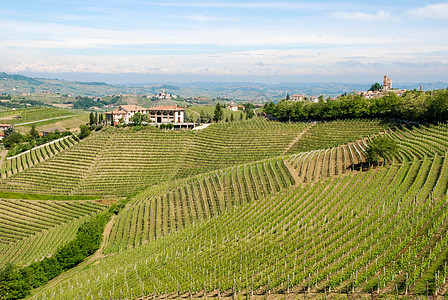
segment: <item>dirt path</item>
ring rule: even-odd
[[[287,152],[291,150],[294,145],[300,140],[307,131],[313,127],[316,123],[313,123],[305,129],[296,136],[290,143],[282,153],[281,156],[286,155]]]
[[[84,263],[89,264],[99,259],[106,257],[107,256],[103,254],[103,250],[108,240],[116,218],[118,216],[114,215],[113,215],[110,220],[105,226],[103,233],[103,239],[99,249],[91,256]]]
[[[91,264],[100,259],[106,257],[102,252],[107,241],[112,228],[116,218],[116,215],[113,215],[109,222],[105,226],[103,233],[103,239],[101,244],[99,248],[96,252],[81,263],[75,267],[63,273],[57,277],[51,280],[45,285],[33,291],[29,299],[34,299],[42,294],[49,289],[55,286],[64,280],[79,269],[82,269],[88,265]]]
[[[294,186],[295,187],[296,187],[300,186],[301,182],[302,182],[296,169],[291,164],[284,160],[283,161],[284,165],[286,166],[289,172],[293,178],[295,183]]]
[[[186,108],[186,111],[191,112],[197,115],[198,116],[200,116],[200,113],[188,108]]]

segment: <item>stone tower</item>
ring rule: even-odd
[[[386,74],[384,77],[383,86],[383,90],[393,89],[392,88],[392,81]]]

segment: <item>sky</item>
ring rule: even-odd
[[[220,81],[285,82],[382,82],[383,75],[387,75],[397,82],[415,82],[448,81],[448,2],[432,1],[302,1],[204,0],[200,1],[178,0],[157,1],[137,0],[18,0],[2,2],[0,8],[0,72],[74,80],[103,81],[114,83],[164,81]]]

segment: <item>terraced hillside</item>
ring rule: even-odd
[[[105,210],[106,206],[92,202],[82,201],[37,201],[15,200],[0,200],[0,268],[8,263],[12,263],[20,265],[29,264],[46,256],[50,255],[74,237],[79,226],[92,215],[96,214]]]
[[[203,175],[195,176],[188,179],[183,184],[178,184],[167,192],[147,198],[137,197],[135,202],[130,206],[128,210],[120,214],[111,232],[106,249],[106,253],[114,252],[151,241],[192,224],[197,221],[215,216],[245,203],[257,200],[289,187],[295,182],[281,160],[275,159],[216,171]]]
[[[38,192],[71,195],[129,195],[131,191],[139,192],[127,200],[127,205],[116,217],[102,249],[103,258],[69,272],[35,294],[34,299],[75,299],[134,298],[144,296],[150,299],[193,295],[197,297],[239,294],[295,293],[294,297],[322,296],[346,297],[348,293],[361,297],[370,297],[369,292],[387,298],[410,295],[447,295],[448,285],[446,281],[448,257],[448,162],[446,158],[448,147],[448,126],[444,124],[411,127],[389,128],[382,122],[341,122],[288,124],[257,119],[227,124],[217,124],[198,132],[168,132],[151,129],[138,131],[126,129],[101,132],[45,161],[1,182],[2,189],[16,189],[31,192],[34,187]],[[400,146],[398,154],[385,165],[368,168],[364,152],[369,136],[386,135],[397,141]],[[353,127],[359,127],[359,132],[353,133]],[[327,128],[333,135],[320,129]]]
[[[0,181],[0,191],[19,192],[64,195],[88,195],[125,196],[145,187],[171,179],[180,179],[210,171],[278,156],[293,151],[296,144],[306,137],[310,137],[309,133],[319,124],[298,123],[292,124],[273,122],[262,119],[253,119],[236,122],[216,124],[197,132],[182,132],[162,131],[149,128],[145,130],[137,131],[126,129],[103,131],[35,166],[8,178]],[[380,123],[365,122],[369,125],[362,127],[363,121],[359,121],[358,127],[366,129],[364,137],[373,132],[371,125]],[[347,135],[339,140],[345,141],[352,137]],[[378,125],[375,130],[381,130],[382,126]]]
[[[392,125],[381,121],[349,120],[342,121],[338,121],[315,123],[304,135],[301,139],[297,141],[288,153],[290,154],[304,151],[324,149],[334,147],[350,142],[354,142],[371,135],[377,134],[379,132],[389,128]]]
[[[21,153],[15,156],[6,158],[0,169],[1,177],[5,178],[29,168],[67,149],[77,143],[80,140],[75,136],[68,136],[61,138],[39,146],[33,148],[27,151]]]
[[[447,160],[439,157],[395,164],[299,187],[288,188],[277,194],[264,197],[200,222],[194,223],[173,233],[167,234],[147,243],[106,258],[99,264],[74,273],[61,283],[47,290],[39,298],[58,297],[74,299],[111,297],[112,298],[160,295],[167,293],[204,296],[204,290],[211,296],[220,293],[229,295],[234,292],[262,294],[273,293],[344,293],[376,293],[388,295],[425,292],[427,277],[429,293],[442,288],[446,272],[440,257],[446,258],[448,245],[447,172]]]

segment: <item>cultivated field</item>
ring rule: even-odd
[[[422,295],[447,295],[446,268],[448,253],[448,164],[446,157],[448,146],[448,124],[410,126],[363,120],[317,123],[282,123],[255,119],[216,124],[197,132],[162,131],[155,129],[109,129],[96,133],[84,140],[0,181],[0,191],[6,192],[117,198],[127,197],[126,206],[111,222],[100,253],[105,256],[68,272],[34,293],[34,299],[134,299],[138,297],[157,298],[239,296],[279,294],[295,297],[369,297],[373,295],[388,298]],[[29,225],[7,225],[21,228],[17,245],[23,248],[21,259],[8,254],[4,260],[24,264],[51,253],[63,231],[68,241],[82,220],[105,209],[103,205],[87,201],[24,201],[24,208],[39,204],[39,219],[35,220],[25,214],[20,224],[37,224],[36,229]],[[379,166],[368,166],[364,152],[370,139],[378,135],[389,136],[400,145],[398,153]],[[75,220],[52,211],[46,214],[43,205],[62,203],[82,214]],[[25,244],[18,244],[27,238],[36,243],[55,245],[29,254]],[[2,254],[17,234],[11,231],[0,232]],[[14,217],[17,200],[5,200],[0,204],[8,208]],[[37,238],[37,231],[55,230],[45,241]]]
[[[9,263],[13,263],[21,265],[25,265],[50,255],[61,246],[73,239],[79,225],[86,221],[90,216],[104,211],[107,207],[93,202],[83,201],[38,201],[16,200],[0,200],[0,268]]]

